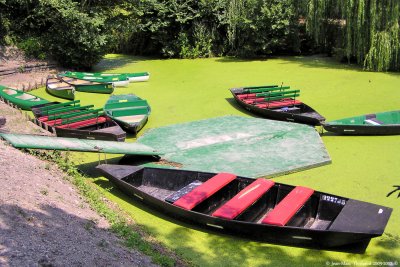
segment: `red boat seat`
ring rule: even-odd
[[[287,224],[287,223],[305,203],[311,196],[314,192],[314,190],[306,187],[297,186],[282,200],[278,203],[272,211],[270,211],[262,221],[263,224],[268,224],[272,225],[283,226]]]
[[[293,105],[297,105],[302,104],[302,102],[298,100],[290,99],[286,99],[282,101],[264,102],[266,103],[257,104],[256,106],[260,108],[275,108],[288,106]]]
[[[236,175],[228,173],[219,173],[208,180],[188,193],[183,196],[173,203],[175,205],[185,209],[190,210],[203,201],[209,197],[228,184],[236,178]]]
[[[274,182],[269,180],[263,179],[257,179],[252,183],[242,190],[236,195],[222,206],[215,211],[212,215],[218,217],[226,219],[231,219],[231,220],[235,218],[239,215],[256,201],[275,184]]]
[[[108,120],[104,117],[97,117],[99,118],[94,118],[86,120],[76,122],[68,124],[61,125],[59,126],[55,126],[58,128],[70,128],[75,129],[84,127],[97,124],[106,122]]]
[[[237,95],[238,99],[243,100],[249,98],[255,98],[256,96],[256,94],[254,93],[250,94],[245,94]]]

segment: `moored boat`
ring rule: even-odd
[[[44,99],[25,92],[15,89],[0,85],[0,98],[4,99],[4,100],[9,102],[21,109],[26,110],[31,110],[31,107],[40,104],[48,103],[50,101],[48,101]]]
[[[145,125],[148,120],[148,117],[151,111],[151,109],[147,101],[135,95],[131,94],[126,94],[124,95],[112,95],[107,101],[104,107],[104,110],[107,116],[108,116],[115,121],[122,127],[127,131],[136,134]]]
[[[95,93],[111,94],[114,90],[114,85],[111,83],[107,83],[91,81],[74,78],[57,76],[59,79],[64,82],[74,87],[76,91],[82,92]]]
[[[239,105],[251,112],[266,118],[301,123],[312,125],[319,125],[326,119],[312,108],[304,103],[296,99],[300,94],[300,90],[290,90],[290,86],[267,85],[265,86],[260,86],[236,88],[229,89],[230,91]]]
[[[115,87],[119,87],[126,86],[129,84],[129,80],[127,76],[123,74],[119,75],[111,76],[103,76],[85,75],[85,73],[81,72],[77,72],[65,71],[67,72],[59,73],[59,76],[66,77],[75,78],[85,80],[98,82],[105,83],[112,83]]]
[[[53,75],[49,75],[47,78],[46,83],[46,91],[50,94],[57,97],[72,100],[76,99],[75,98],[75,88],[71,85],[59,79],[57,76]]]
[[[99,73],[79,72],[66,72],[67,74],[70,73],[70,74],[75,76],[78,78],[82,77],[86,77],[87,79],[90,77],[101,77],[105,78],[106,77],[110,77],[115,78],[115,77],[123,79],[127,77],[130,82],[140,82],[149,80],[150,76],[150,73],[148,72],[127,73]]]
[[[35,116],[34,123],[51,132],[55,132],[58,137],[68,137],[84,139],[90,139],[114,141],[125,141],[126,134],[119,125],[106,116],[104,114],[102,109],[93,109],[93,105],[80,106],[79,100],[66,103],[59,103],[51,105],[42,105],[35,107],[33,107]]]
[[[396,135],[400,134],[400,111],[389,111],[385,112],[375,113],[358,116],[326,122],[322,124],[325,130],[336,133],[344,135]]]
[[[338,248],[350,245],[364,247],[371,239],[382,235],[390,217],[392,209],[387,207],[321,192],[305,187],[288,185],[276,183],[271,180],[241,177],[228,173],[210,173],[172,169],[103,164],[97,167],[111,181],[121,190],[130,196],[174,218],[227,234],[232,234],[251,239],[267,242],[297,246],[324,248]]]

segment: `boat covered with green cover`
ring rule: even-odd
[[[80,78],[85,77],[85,79],[89,79],[89,77],[117,77],[122,78],[120,79],[127,78],[131,82],[140,82],[149,80],[150,74],[149,72],[126,73],[103,73],[97,72],[99,73],[81,72],[65,72],[65,74],[75,76],[75,77]]]
[[[112,95],[107,101],[104,107],[105,113],[127,131],[136,134],[145,124],[148,120],[148,117],[151,111],[151,109],[147,101],[142,99],[136,95],[130,94],[124,95]]]
[[[57,97],[72,100],[76,99],[75,98],[75,88],[71,85],[59,79],[57,76],[53,75],[49,75],[46,82],[46,91],[50,94]]]
[[[111,83],[107,83],[90,81],[81,79],[66,77],[58,76],[59,79],[64,82],[74,87],[76,91],[82,92],[95,93],[100,93],[109,94],[113,92],[114,90],[114,85]]]
[[[107,76],[102,76],[86,75],[86,73],[82,72],[77,72],[67,71],[65,72],[57,74],[62,77],[67,77],[80,79],[85,80],[98,82],[105,83],[111,83],[116,87],[126,86],[129,84],[129,80],[126,74]]]
[[[15,89],[0,85],[0,98],[4,99],[4,100],[9,102],[24,110],[31,110],[31,107],[37,105],[48,103],[50,102],[46,100],[25,92]]]
[[[336,133],[346,135],[395,135],[400,134],[400,110],[396,111],[392,111],[377,113],[368,114],[364,115],[341,119],[324,123],[323,126],[325,130]]]

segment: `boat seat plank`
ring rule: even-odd
[[[9,95],[13,95],[17,94],[17,91],[16,91],[12,89],[3,89],[3,93],[4,92]]]
[[[202,182],[198,180],[194,180],[196,181],[192,182],[186,186],[175,192],[167,197],[165,200],[166,201],[170,203],[173,203],[183,196],[202,184]]]
[[[378,120],[375,118],[371,118],[364,120],[365,123],[369,125],[376,125],[376,126],[384,124],[382,121]]]
[[[107,121],[108,120],[104,117],[97,117],[99,118],[94,118],[82,121],[75,122],[73,123],[56,126],[58,128],[74,128],[72,129],[80,128],[92,125],[103,123]]]
[[[270,211],[262,221],[263,224],[267,224],[281,226],[285,226],[289,221],[296,213],[306,202],[311,196],[315,191],[312,189],[300,186],[297,186],[282,200],[278,203],[272,211]]]
[[[21,94],[20,96],[16,96],[16,98],[23,100],[31,100],[36,99],[40,100],[40,97],[39,99],[35,96],[27,94]]]
[[[270,102],[259,104],[255,105],[260,108],[276,108],[283,107],[291,105],[298,105],[302,104],[302,102],[297,100],[293,100],[293,99],[288,101]]]
[[[275,184],[273,181],[260,178],[256,180],[241,191],[226,203],[215,211],[212,215],[213,216],[231,220],[235,218],[240,215],[243,211],[249,207],[256,201],[265,193]]]
[[[119,120],[129,123],[134,123],[139,122],[144,119],[147,115],[133,115],[131,116],[125,116],[115,117]]]
[[[190,192],[186,194],[173,203],[175,205],[188,210],[191,210],[197,205],[221,189],[235,179],[236,175],[228,173],[219,173],[208,180]]]
[[[289,98],[284,98],[277,100],[270,100],[263,98],[258,98],[250,100],[244,100],[245,103],[250,104],[260,104],[271,103],[269,104],[276,103],[280,103],[284,101],[296,101],[300,102],[299,100],[295,100],[295,99],[291,97]]]

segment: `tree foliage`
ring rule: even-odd
[[[0,44],[9,43],[17,44],[32,56],[50,55],[66,66],[91,67],[107,52],[129,53],[139,55],[154,55],[168,57],[192,58],[228,55],[243,57],[259,57],[283,53],[288,54],[314,53],[325,52],[347,61],[356,62],[369,70],[385,71],[390,70],[400,70],[400,48],[399,39],[400,1],[394,0],[146,0],[0,0]]]
[[[308,5],[307,18],[307,28],[309,33],[313,36],[315,41],[323,46],[327,50],[335,48],[341,57],[345,57],[349,60],[354,59],[355,61],[369,70],[385,71],[390,70],[400,70],[399,51],[399,36],[400,2],[396,0],[342,0],[338,1],[330,0],[309,0],[306,4]]]

